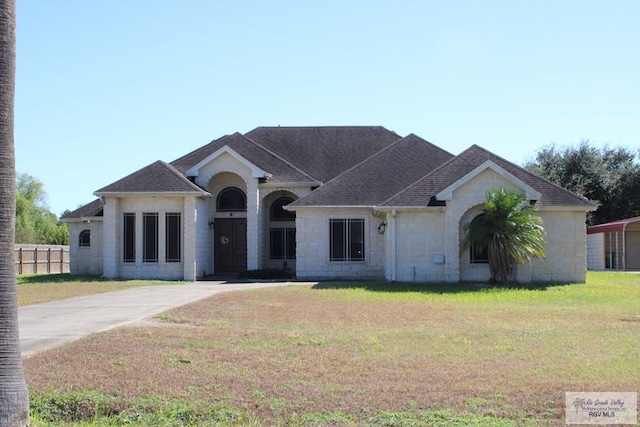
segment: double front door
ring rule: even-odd
[[[247,242],[246,235],[247,223],[246,218],[219,218],[215,220],[214,235],[214,269],[216,274],[235,273],[246,271],[247,267]]]

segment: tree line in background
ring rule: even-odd
[[[596,225],[631,217],[640,216],[640,152],[621,147],[611,148],[597,148],[590,145],[588,140],[583,140],[575,147],[567,147],[561,148],[555,145],[549,145],[538,151],[535,160],[526,163],[525,168],[573,192],[599,204],[598,209],[587,216],[587,225]]]
[[[16,220],[15,243],[69,245],[69,233],[67,225],[60,222],[56,215],[50,211],[46,203],[46,195],[43,183],[32,176],[20,172],[16,177]]]

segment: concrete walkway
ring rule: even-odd
[[[196,282],[192,284],[151,286],[62,300],[49,303],[19,307],[19,325],[21,352],[23,357],[40,350],[55,346],[97,332],[134,322],[178,306],[193,302],[218,293],[237,290],[293,285],[310,285],[316,283],[289,282],[261,283]]]

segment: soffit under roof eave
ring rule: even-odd
[[[284,189],[292,187],[304,187],[302,188],[310,187],[321,186],[323,182],[319,181],[311,181],[303,182],[305,181],[297,182],[273,182],[267,181],[258,185],[262,188],[282,188]]]
[[[573,205],[546,205],[542,203],[534,205],[535,211],[567,211],[590,212],[597,210],[597,206]]]
[[[529,200],[540,200],[541,194],[537,191],[489,159],[486,161],[447,187],[436,195],[436,199],[441,201],[452,200],[454,191],[470,181],[485,170],[489,169],[511,182],[518,188],[524,191],[525,197]]]
[[[60,221],[64,223],[82,223],[99,222],[103,222],[104,217],[100,216],[81,216],[83,217],[65,218],[61,218]]]
[[[375,209],[380,212],[406,211],[425,211],[442,212],[446,211],[446,206],[382,206],[380,207],[376,207]]]
[[[199,192],[194,191],[192,192],[172,192],[168,191],[166,192],[94,192],[93,194],[98,197],[118,197],[122,198],[145,197],[210,197],[212,194],[203,190]]]
[[[292,211],[305,210],[329,210],[352,209],[375,209],[375,207],[370,205],[332,205],[296,206],[286,205],[288,206],[283,206],[283,209]]]
[[[215,160],[216,158],[225,153],[230,155],[236,160],[251,170],[252,176],[254,178],[262,178],[272,176],[270,174],[245,158],[227,145],[225,145],[193,166],[185,172],[185,176],[199,176],[199,169]]]

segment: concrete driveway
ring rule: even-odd
[[[293,285],[310,285],[315,283],[289,282],[263,283],[197,282],[192,284],[151,286],[69,299],[19,308],[19,325],[21,352],[22,356],[27,356],[37,351],[52,347],[97,332],[134,322],[178,306],[193,302],[218,293],[237,290]]]

